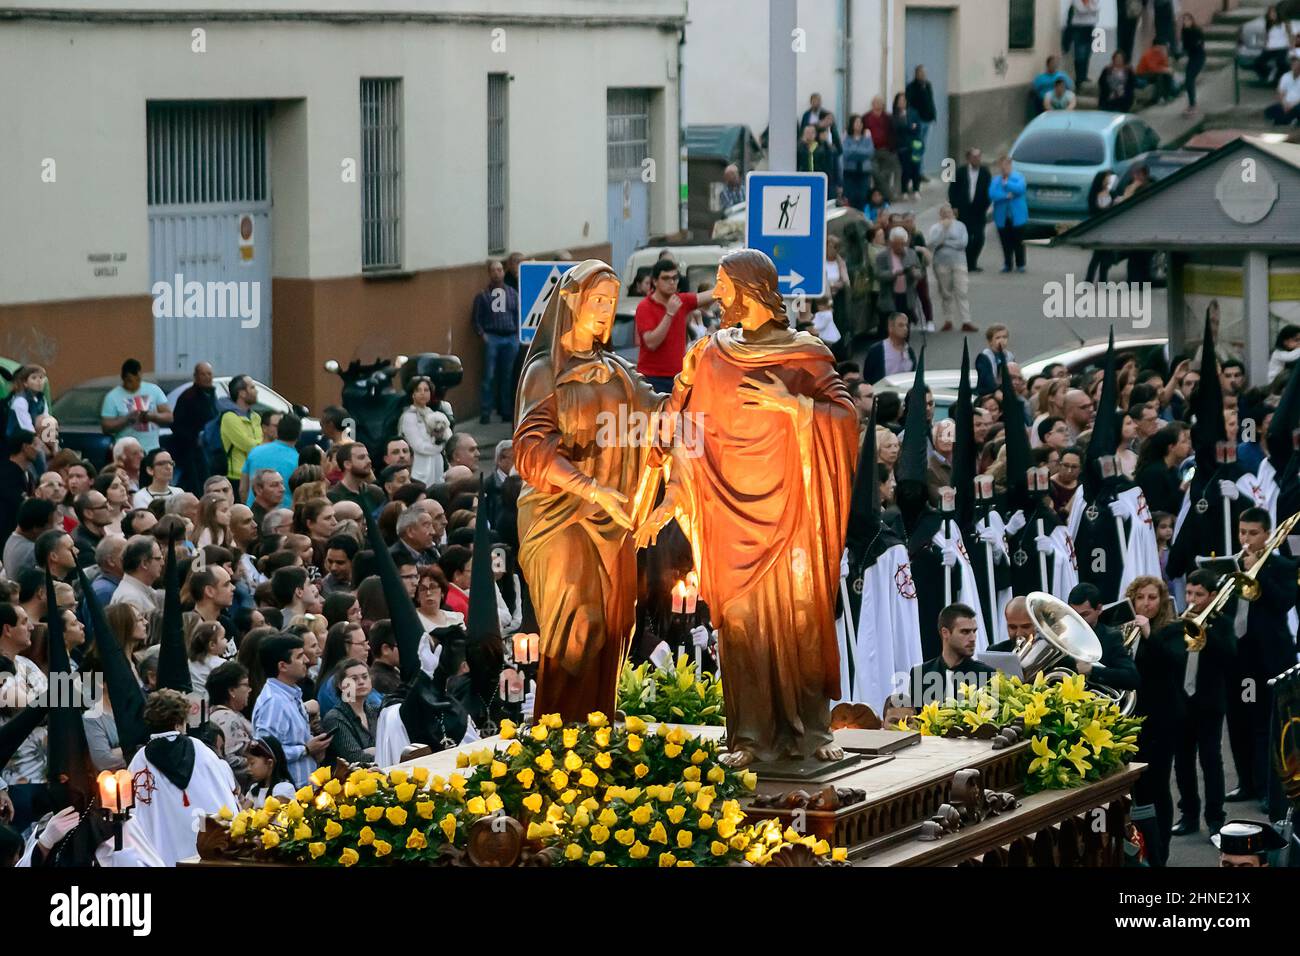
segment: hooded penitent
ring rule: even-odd
[[[952,409],[951,416],[957,426],[952,462],[952,481],[956,494],[955,526],[960,530],[980,593],[981,605],[985,618],[986,634],[995,634],[997,622],[997,595],[989,593],[988,552],[978,537],[976,521],[983,516],[976,495],[975,483],[976,469],[976,446],[972,389],[970,381],[970,361],[967,343],[963,339],[963,352],[957,400]]]
[[[1022,424],[1025,420],[1023,403],[1014,390],[1008,367],[1004,363],[1002,370],[1000,409],[1006,426],[1006,490],[1004,496],[1003,513],[1010,525],[1017,512],[1023,513],[1024,525],[1007,536],[1012,591],[1019,596],[1034,591],[1051,591],[1052,559],[1047,561],[1049,581],[1042,581],[1037,543],[1040,521],[1044,534],[1050,535],[1057,524],[1054,511],[1046,501],[1044,493],[1029,492],[1028,471],[1031,466],[1031,455],[1026,431]]]
[[[52,705],[49,709],[48,762],[47,780],[53,809],[57,810],[70,805],[80,810],[88,806],[95,796],[94,768],[91,762],[82,719],[83,710],[78,694],[74,693],[73,673],[65,642],[63,620],[56,598],[53,578],[46,571],[47,607],[51,609],[48,618],[47,648],[49,661],[49,685]]]
[[[192,687],[187,650],[184,637],[179,578],[176,556],[177,535],[173,534],[167,541],[164,586],[164,604],[157,676],[157,689],[169,688],[185,693],[192,692]]]
[[[1091,436],[1087,446],[1080,483],[1082,491],[1076,506],[1083,509],[1074,522],[1076,551],[1082,557],[1077,566],[1080,580],[1097,586],[1101,591],[1103,601],[1109,603],[1118,599],[1125,561],[1123,546],[1110,504],[1131,484],[1118,470],[1110,476],[1103,475],[1102,458],[1115,455],[1121,436],[1121,413],[1117,410],[1118,396],[1113,327],[1104,364],[1102,386]]]

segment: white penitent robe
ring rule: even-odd
[[[1265,508],[1269,512],[1274,528],[1277,523],[1276,509],[1279,491],[1276,473],[1271,461],[1267,457],[1260,463],[1257,474],[1246,473],[1235,482],[1241,491],[1254,506]]]
[[[1120,587],[1121,595],[1137,576],[1151,576],[1159,579],[1162,575],[1153,520],[1142,490],[1136,486],[1117,495],[1117,501],[1125,507],[1127,514],[1126,549]]]
[[[210,749],[197,740],[186,738],[195,751],[194,765],[189,783],[183,790],[179,789],[155,766],[147,759],[144,746],[138,750],[128,768],[134,777],[135,803],[132,821],[166,866],[174,866],[179,860],[196,855],[198,834],[207,816],[215,814],[223,807],[238,810],[238,795],[232,788],[233,779],[227,764]],[[181,736],[175,731],[156,735],[150,738]]]
[[[905,547],[899,544],[885,550],[864,573],[861,609],[856,634],[855,659],[855,678],[851,699],[866,704],[883,717],[885,699],[905,686],[912,667],[922,662],[920,633],[916,592]]]
[[[973,566],[966,551],[964,541],[954,524],[953,531],[953,539],[958,551],[958,559],[956,565],[960,573],[956,588],[952,596],[953,602],[966,604],[975,611],[977,626],[976,655],[988,649],[990,642],[982,608],[982,600]],[[940,530],[934,537],[934,542],[940,549],[944,548],[948,540]]]

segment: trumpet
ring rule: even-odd
[[[1232,572],[1224,577],[1215,596],[1203,611],[1189,617],[1186,611],[1182,617],[1188,651],[1201,650],[1205,645],[1207,624],[1210,619],[1223,611],[1227,604],[1236,595],[1249,602],[1257,601],[1262,593],[1262,586],[1258,581],[1258,575],[1269,557],[1280,546],[1300,520],[1300,512],[1296,512],[1277,526],[1249,570]]]

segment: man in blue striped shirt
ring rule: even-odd
[[[330,734],[311,735],[309,720],[298,683],[307,676],[308,663],[301,638],[281,634],[266,639],[260,650],[260,658],[267,680],[254,705],[252,719],[255,737],[274,736],[282,745],[288,765],[287,770],[296,788],[306,785],[310,774],[319,764],[328,749]]]

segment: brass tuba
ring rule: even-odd
[[[1033,638],[1019,642],[1016,648],[1025,680],[1032,681],[1041,672],[1047,682],[1054,682],[1076,676],[1076,672],[1065,666],[1057,666],[1065,657],[1095,665],[1102,658],[1102,646],[1095,633],[1083,618],[1066,603],[1045,592],[1032,592],[1026,596],[1026,609],[1036,633]],[[1130,716],[1136,707],[1136,692],[1121,691],[1093,682],[1089,689],[1114,701],[1124,716]]]

